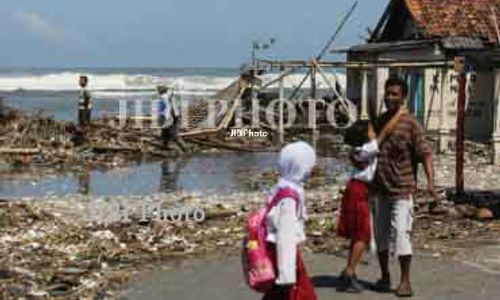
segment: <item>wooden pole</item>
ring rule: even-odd
[[[284,120],[283,121],[284,106],[283,108],[284,102],[284,81],[283,76],[280,80],[279,85],[279,100],[280,98],[279,105],[279,140],[280,146],[283,145],[284,141],[284,130],[283,126]]]
[[[319,66],[315,60],[313,60],[313,62],[315,66],[316,69],[325,82],[339,100],[346,112],[349,111],[349,108],[347,104],[346,105],[346,101],[344,98],[339,92],[336,88],[336,84],[332,84],[327,77],[325,73],[321,67]]]
[[[335,61],[327,62],[318,60],[317,64],[322,67],[327,68],[353,68],[361,69],[383,67],[391,68],[406,67],[424,68],[437,67],[454,67],[454,61],[440,60],[418,61],[381,61],[377,62],[357,61],[351,61],[347,62]],[[280,68],[287,67],[296,68],[300,67],[304,68],[309,67],[310,63],[309,61],[301,60],[275,61],[269,60],[259,60],[259,63],[270,66],[272,68]]]
[[[311,71],[311,99],[316,99],[316,68],[313,63],[312,65],[311,63],[310,73]]]
[[[360,118],[363,120],[367,120],[369,118],[368,111],[368,71],[365,69],[361,71],[362,75],[362,81],[361,102],[361,114]]]
[[[464,131],[465,113],[466,91],[466,75],[464,70],[464,66],[465,60],[463,57],[456,57],[455,60],[455,68],[458,73],[458,79],[459,87],[457,109],[456,137],[456,190],[458,194],[462,193],[464,190],[464,169],[463,171],[464,163]]]
[[[295,71],[294,69],[290,69],[282,73],[276,78],[268,82],[261,87],[261,91],[262,90],[278,82],[283,78],[291,74]]]

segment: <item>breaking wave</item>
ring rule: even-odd
[[[102,98],[137,95],[150,95],[158,84],[166,84],[169,86],[174,86],[181,93],[200,96],[212,94],[221,89],[225,88],[237,78],[233,76],[160,76],[149,75],[116,73],[118,74],[86,74],[89,78],[89,87],[97,96]],[[60,72],[50,74],[26,75],[0,74],[0,92],[6,92],[29,91],[57,91],[55,92],[76,91],[78,88],[78,79],[81,73],[73,72]],[[284,81],[284,88],[295,88],[302,80],[304,74],[294,74],[287,77]],[[275,74],[267,74],[262,77],[264,83],[271,81],[279,75]],[[337,73],[337,79],[342,86],[345,86],[346,79],[344,74]],[[321,77],[317,78],[318,88],[326,88],[328,87]],[[326,74],[330,81],[335,77],[331,74]],[[271,87],[277,88],[279,83],[274,83]],[[304,87],[310,87],[307,82]]]

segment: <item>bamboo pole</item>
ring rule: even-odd
[[[294,69],[290,69],[280,74],[279,77],[276,78],[267,83],[260,88],[263,89],[264,89],[276,83],[279,83],[280,80],[285,77],[293,73],[294,73],[295,70]]]
[[[396,68],[399,67],[419,67],[423,68],[428,67],[453,67],[453,61],[439,60],[429,61],[388,61],[370,62],[364,61],[336,62],[332,62],[318,61],[318,65],[324,68],[344,68],[363,69],[367,68],[388,67]],[[276,61],[268,60],[261,60],[260,63],[263,64],[267,64],[273,67],[310,67],[311,63],[310,61],[300,60]]]
[[[288,99],[293,99],[295,96],[299,91],[310,75],[310,72],[308,72],[303,78],[301,82],[299,84],[294,90]]]
[[[335,85],[332,84],[326,76],[326,75],[323,69],[319,66],[315,60],[313,60],[313,63],[319,72],[323,79],[329,87],[334,93],[335,95],[340,101],[344,109],[347,111],[349,110],[348,105],[344,102],[344,98],[336,89]]]
[[[358,4],[358,1],[356,0],[350,8],[348,12],[345,14],[341,20],[340,24],[337,26],[335,31],[323,48],[319,54],[315,57],[315,60],[321,60],[322,58],[335,41],[342,30],[351,16],[354,12]],[[307,79],[311,74],[310,70],[305,76],[297,88],[293,91],[291,95],[288,99],[293,99]],[[311,64],[308,65],[311,66]],[[296,66],[299,67],[301,66]]]
[[[361,71],[362,73],[362,78],[361,105],[361,114],[360,116],[361,120],[366,120],[369,118],[368,113],[368,72],[365,68]]]
[[[282,77],[279,83],[279,141],[280,145],[283,145],[284,141],[284,122],[283,118],[284,110],[284,80]]]
[[[313,63],[312,62],[310,70],[311,76],[311,99],[316,99],[316,73],[317,75],[315,64]]]

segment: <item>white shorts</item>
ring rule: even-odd
[[[375,220],[375,235],[378,251],[391,250],[392,255],[401,256],[412,255],[412,250],[411,237],[413,218],[413,207],[414,203],[411,195],[408,199],[391,199],[380,194],[377,198],[377,204]]]

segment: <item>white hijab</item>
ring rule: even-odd
[[[271,201],[280,189],[289,187],[296,191],[299,195],[299,201],[300,199],[298,215],[303,219],[307,218],[304,193],[304,183],[310,173],[316,162],[316,155],[314,149],[307,143],[300,141],[286,145],[280,152],[278,163],[278,169],[280,177],[279,181],[271,190],[271,195],[268,201]]]

